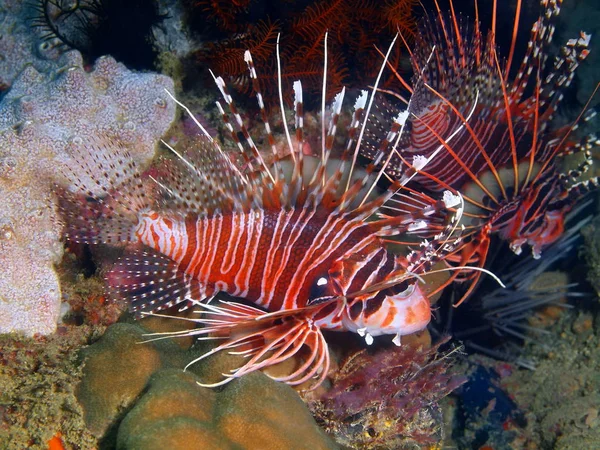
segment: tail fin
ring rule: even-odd
[[[149,207],[151,200],[148,194],[148,187],[144,185],[141,173],[128,150],[119,142],[108,139],[96,139],[77,150],[73,158],[74,166],[64,165],[62,169],[64,177],[70,181],[69,188],[57,186],[56,191],[61,212],[66,221],[65,236],[71,241],[89,244],[127,242],[138,241],[133,232],[140,211]]]

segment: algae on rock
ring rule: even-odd
[[[526,346],[529,352],[528,357],[536,361],[536,371],[519,370],[502,380],[503,386],[512,396],[527,418],[527,440],[538,448],[569,449],[590,449],[589,442],[600,442],[600,361],[600,327],[594,327],[592,315],[586,312],[566,311],[550,331],[546,340],[548,348],[533,344]]]
[[[25,448],[48,448],[48,441],[60,431],[65,445],[72,449],[89,449],[95,447],[96,441],[87,428],[83,418],[83,412],[75,395],[75,387],[81,376],[81,367],[78,360],[77,350],[89,340],[94,331],[89,326],[75,327],[49,337],[28,338],[14,334],[0,335],[0,426],[0,441],[2,450],[21,450]]]

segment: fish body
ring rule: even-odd
[[[415,43],[410,49],[414,73],[407,109],[407,130],[396,148],[385,151],[391,158],[386,170],[391,179],[403,179],[408,171],[416,173],[409,185],[413,189],[433,193],[448,190],[461,193],[465,201],[463,242],[444,260],[455,265],[485,265],[491,235],[495,234],[507,241],[514,252],[520,254],[524,245],[530,245],[533,258],[540,258],[543,248],[555,241],[563,233],[565,216],[582,195],[599,186],[596,178],[579,183],[578,177],[592,164],[591,152],[600,142],[595,134],[574,138],[577,123],[554,129],[551,124],[577,68],[588,54],[590,35],[582,32],[580,36],[567,42],[553,62],[549,62],[549,48],[562,1],[558,0],[542,0],[540,16],[532,27],[530,40],[518,70],[513,70],[513,65],[521,2],[517,4],[511,49],[507,58],[500,57],[496,42],[495,22],[486,38],[479,28],[478,16],[470,26],[456,15],[450,0],[450,14],[443,14],[436,1],[438,12],[425,20]],[[562,156],[580,153],[583,160],[577,168],[566,172],[561,170]],[[471,271],[453,274],[462,281],[477,281],[481,273]],[[362,146],[363,154],[370,158],[373,146]],[[592,111],[577,118],[583,122],[593,115]],[[426,168],[418,167],[421,160],[430,160]],[[373,136],[379,132],[378,125],[372,127]],[[399,203],[401,210],[407,206]]]
[[[203,359],[219,351],[241,351],[248,356],[243,365],[216,385],[299,354],[304,361],[293,374],[275,379],[298,385],[316,376],[318,384],[326,375],[330,357],[320,329],[357,332],[370,344],[375,336],[391,334],[398,345],[400,336],[424,329],[432,316],[429,298],[419,282],[433,266],[452,250],[457,216],[461,215],[460,197],[447,192],[442,200],[410,190],[405,193],[419,209],[390,217],[378,214],[383,206],[402,190],[404,182],[395,182],[381,192],[376,184],[384,172],[371,163],[362,174],[355,170],[362,137],[376,90],[362,92],[351,112],[339,163],[333,167],[331,154],[343,105],[344,90],[337,95],[329,111],[322,111],[322,146],[322,151],[315,169],[306,174],[304,147],[301,82],[295,82],[295,142],[290,137],[282,107],[292,170],[287,174],[281,161],[267,166],[222,79],[214,78],[229,112],[217,102],[232,145],[245,161],[242,166],[196,121],[203,133],[195,147],[182,151],[169,147],[175,158],[163,167],[164,176],[152,178],[156,192],[149,196],[139,168],[119,143],[104,141],[92,142],[83,148],[78,168],[68,168],[67,174],[75,186],[91,200],[81,205],[74,194],[63,193],[63,210],[67,219],[66,235],[71,240],[90,244],[130,242],[142,246],[142,250],[127,252],[106,277],[114,294],[130,299],[131,310],[139,317],[177,305],[182,309],[195,305],[202,315],[193,321],[204,326],[185,333],[190,336],[222,338],[220,345],[197,359]],[[387,240],[423,229],[424,219],[435,225],[436,236],[399,255],[390,252]],[[267,139],[274,156],[278,153],[257,82],[257,95]],[[399,138],[402,132],[402,116],[394,118],[380,146]],[[256,82],[256,72],[249,52],[245,55],[251,79]],[[221,292],[244,301],[212,301]],[[108,184],[100,197],[92,188]]]
[[[209,298],[220,292],[245,299],[270,311],[301,310],[314,302],[342,296],[349,292],[358,292],[370,284],[383,282],[388,274],[407,270],[386,248],[384,243],[369,222],[342,214],[336,215],[315,209],[311,211],[293,208],[274,210],[259,209],[246,212],[213,213],[209,216],[188,215],[181,217],[150,211],[141,214],[133,232],[137,241],[167,257],[183,272],[195,281],[189,285],[188,297],[198,299]],[[318,328],[348,331],[362,329],[374,336],[385,334],[387,330],[406,335],[420,330],[429,322],[430,314],[428,299],[414,283],[403,283],[401,290],[396,287],[372,296],[362,295],[358,301],[354,301],[347,314],[330,307],[312,316]],[[155,305],[134,297],[132,301],[133,310],[156,309]],[[402,300],[395,305],[384,306],[390,293],[394,291],[403,292]]]

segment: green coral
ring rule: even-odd
[[[148,384],[147,391],[123,420],[119,428],[117,449],[132,449],[143,448],[148,450],[170,448],[185,448],[189,449],[200,448],[229,448],[230,444],[213,429],[212,421],[216,394],[211,390],[200,388],[196,383],[197,379],[193,374],[176,369],[165,369],[154,374]]]
[[[183,367],[185,359],[180,347],[172,340],[162,340],[145,343],[147,331],[138,325],[118,323],[108,328],[99,341],[81,352],[84,369],[83,378],[77,390],[77,395],[83,407],[85,420],[91,432],[98,438],[104,438],[103,445],[109,445],[115,438],[116,429],[114,426],[142,392],[152,374],[163,367]]]
[[[221,432],[242,449],[252,450],[271,449],[327,449],[336,447],[320,430],[303,402],[294,390],[285,384],[275,382],[260,372],[256,372],[230,383],[219,394],[215,416],[216,423]]]

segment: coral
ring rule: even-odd
[[[203,444],[207,448],[227,448],[222,436],[216,436],[212,420],[214,412],[216,395],[214,391],[201,388],[195,382],[199,380],[191,373],[175,369],[164,369],[151,376],[145,393],[121,422],[118,434],[117,448],[143,448],[147,449],[178,448],[194,448],[194,445]]]
[[[77,395],[83,407],[88,428],[98,438],[102,437],[123,411],[128,409],[144,388],[151,375],[162,367],[182,366],[185,362],[181,357],[181,350],[173,340],[163,340],[141,345],[144,340],[146,331],[137,325],[119,323],[110,327],[98,342],[80,352],[85,365],[82,380],[77,390]]]
[[[75,395],[75,386],[81,376],[81,367],[78,360],[77,351],[81,346],[87,344],[94,331],[89,327],[62,328],[54,336],[31,338],[12,335],[0,335],[0,447],[4,450],[20,450],[26,448],[64,448],[51,445],[58,445],[59,439],[69,449],[89,449],[95,446],[96,441],[87,429],[83,419],[83,413]]]
[[[84,364],[82,380],[77,390],[77,397],[82,405],[87,426],[106,448],[135,449],[172,448],[259,449],[282,448],[335,448],[334,444],[321,433],[301,399],[290,387],[273,381],[260,372],[233,381],[220,392],[201,387],[196,382],[219,377],[220,372],[231,368],[224,357],[215,365],[214,360],[193,365],[193,371],[182,372],[184,365],[207,349],[181,347],[173,338],[144,343],[147,331],[139,325],[119,323],[110,327],[100,340],[82,352]],[[157,331],[178,322],[153,318],[141,321],[143,325]]]
[[[253,373],[229,384],[218,396],[215,417],[216,423],[223,434],[242,448],[259,450],[268,448],[295,449],[307,448],[316,449],[335,448],[332,442],[327,439],[316,425],[308,410],[294,390],[285,384],[272,381],[262,373]]]
[[[118,433],[117,448],[121,450],[142,448],[150,450],[166,448],[179,449],[274,449],[296,449],[307,448],[322,449],[335,448],[334,444],[320,431],[304,405],[295,392],[287,386],[273,382],[263,374],[254,373],[233,382],[219,393],[198,386],[199,379],[191,373],[173,369],[167,369],[156,373],[150,380],[146,392],[122,421]]]
[[[60,286],[53,265],[60,261],[63,251],[60,239],[59,218],[52,194],[52,183],[65,183],[61,173],[61,166],[74,164],[78,147],[85,141],[102,137],[118,139],[130,148],[137,161],[143,165],[152,158],[157,141],[170,125],[176,113],[164,90],[173,88],[171,80],[164,76],[131,72],[110,57],[99,58],[91,72],[85,72],[80,53],[73,51],[63,54],[60,69],[43,74],[30,65],[19,75],[0,103],[0,195],[3,200],[0,212],[0,266],[4,267],[0,274],[0,332],[20,331],[30,335],[37,333],[49,334],[55,330],[60,308]]]
[[[453,363],[452,351],[448,353],[439,353],[439,346],[445,343],[447,339],[430,348],[420,345],[405,344],[396,348],[381,349],[370,355],[365,349],[349,357],[334,376],[332,388],[320,398],[312,402],[311,407],[318,421],[323,424],[326,430],[334,435],[338,443],[353,448],[369,449],[376,448],[414,448],[425,445],[440,444],[443,439],[442,414],[439,401],[466,381],[464,377],[451,375],[450,368]]]

